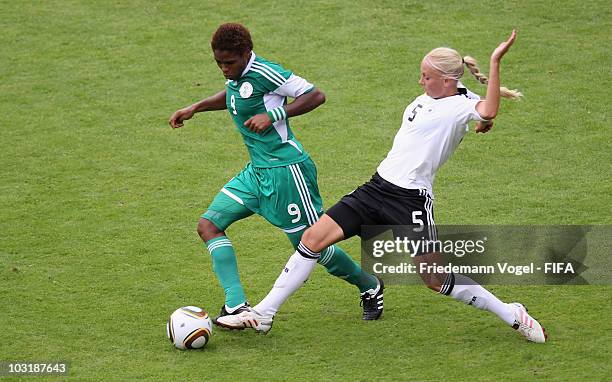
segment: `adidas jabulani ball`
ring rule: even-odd
[[[196,349],[204,347],[208,342],[212,334],[212,323],[207,312],[200,308],[193,306],[187,306],[178,309],[171,314],[166,326],[168,338],[177,349]]]

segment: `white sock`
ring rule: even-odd
[[[317,262],[317,258],[308,258],[303,256],[300,252],[296,251],[290,258],[286,264],[285,267],[277,279],[273,287],[264,299],[252,309],[264,316],[274,316],[282,304],[300,287],[304,284],[313,270]]]
[[[440,291],[441,294],[449,295],[455,299],[483,310],[487,310],[495,314],[506,323],[510,325],[514,325],[514,311],[510,305],[503,302],[483,287],[468,277],[460,274],[454,274],[450,273],[447,277]]]

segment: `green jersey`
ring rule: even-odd
[[[227,109],[242,136],[249,153],[251,162],[254,167],[266,168],[290,165],[304,161],[308,156],[301,144],[294,136],[290,128],[289,120],[281,120],[275,123],[262,133],[254,133],[244,126],[244,122],[253,116],[287,104],[287,97],[296,98],[314,89],[313,85],[277,64],[258,57],[252,51],[250,60],[239,79],[226,81],[226,101]]]

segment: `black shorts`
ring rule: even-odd
[[[344,196],[341,200],[325,212],[343,229],[345,239],[357,235],[362,236],[361,226],[399,226],[422,227],[423,235],[431,240],[437,240],[433,211],[433,200],[426,189],[404,189],[385,180],[376,172],[370,180],[349,194]]]

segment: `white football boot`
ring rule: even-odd
[[[528,314],[527,309],[521,304],[516,302],[510,304],[514,306],[514,315],[515,321],[513,328],[527,338],[527,340],[537,343],[543,343],[546,341],[547,335],[537,320],[532,317]]]
[[[271,330],[273,322],[273,316],[263,316],[250,307],[239,314],[222,316],[216,319],[217,325],[230,329],[242,330],[246,328],[251,328],[262,334],[266,334]]]

